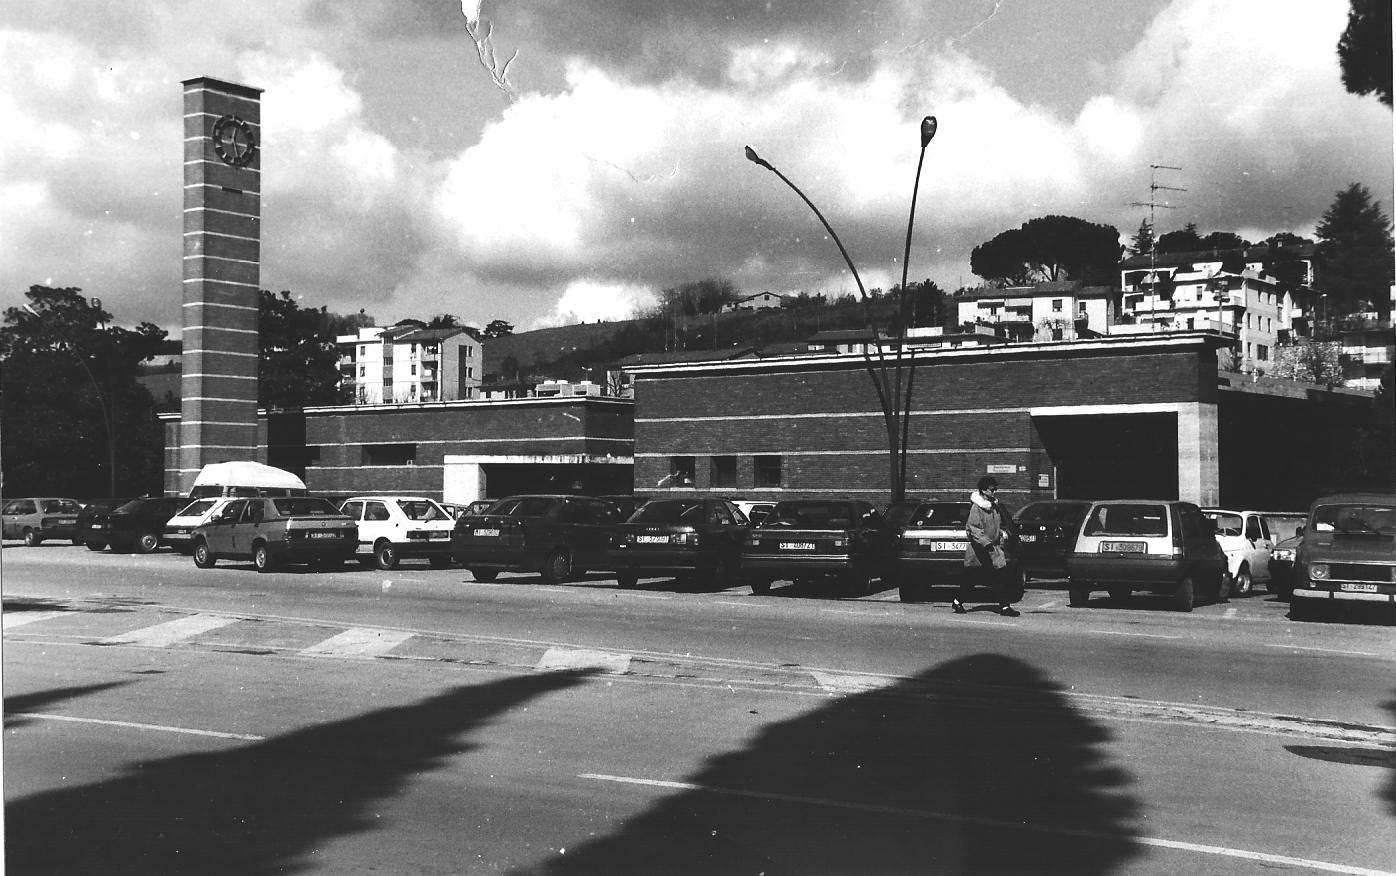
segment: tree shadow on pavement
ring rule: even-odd
[[[131,680],[53,689],[21,695],[6,696],[3,703],[4,717],[4,726],[10,730],[31,723],[24,715],[52,704],[101,692],[130,684]]]
[[[335,837],[374,830],[373,802],[395,797],[414,778],[473,748],[458,737],[535,698],[576,685],[590,672],[566,671],[512,677],[484,685],[461,686],[415,704],[391,708],[301,730],[231,750],[176,757],[134,765],[124,776],[95,784],[40,793],[8,804],[5,816],[6,863],[15,873],[117,874],[227,873],[244,874],[294,873],[312,866],[306,856]]]
[[[581,777],[597,784],[599,794],[626,796],[664,795],[610,836],[568,847],[565,854],[521,872],[544,874],[752,874],[1057,873],[1090,874],[1114,872],[1139,853],[1134,823],[1141,805],[1128,791],[1129,775],[1105,759],[1108,731],[1074,710],[1059,688],[1031,666],[1009,657],[989,654],[953,660],[894,687],[838,699],[826,707],[763,729],[748,748],[711,759],[695,776]],[[634,779],[682,780],[675,784],[644,787]]]

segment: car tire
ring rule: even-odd
[[[1108,593],[1112,602],[1118,605],[1122,605],[1128,601],[1132,594],[1131,588],[1124,586],[1113,586],[1108,588]]]
[[[748,575],[747,580],[753,594],[756,595],[765,595],[770,593],[772,581],[769,577],[758,575]]]
[[[216,563],[216,557],[210,549],[205,541],[200,540],[195,544],[192,555],[194,563],[198,568],[203,569],[213,568]]]
[[[1085,607],[1089,604],[1091,589],[1087,586],[1075,584],[1071,584],[1068,589],[1068,598],[1069,606],[1074,607]]]
[[[1253,591],[1254,583],[1251,573],[1247,564],[1242,564],[1237,573],[1232,580],[1232,593],[1237,596],[1249,596]]]
[[[36,531],[30,528],[26,528],[22,533],[23,543],[28,547],[37,547],[42,543],[43,539],[41,535]]]
[[[373,548],[373,559],[376,568],[382,570],[393,570],[397,568],[400,562],[400,558],[394,544],[385,540],[380,540]]]
[[[483,570],[469,569],[470,573],[475,581],[487,583],[495,581],[499,573],[497,570]]]
[[[99,541],[89,541],[84,543],[89,551],[101,551],[105,549],[107,543]]]
[[[638,576],[632,572],[617,572],[616,578],[618,587],[623,589],[634,588],[638,582]]]
[[[1173,601],[1175,609],[1182,612],[1191,612],[1194,606],[1195,598],[1195,589],[1194,582],[1191,576],[1185,576],[1178,584],[1173,595]]]
[[[148,554],[153,552],[159,547],[160,543],[159,535],[152,532],[144,532],[139,534],[137,538],[133,544],[135,552],[139,554]]]
[[[543,565],[541,572],[542,577],[546,583],[555,585],[563,583],[568,580],[572,572],[571,558],[565,550],[559,548],[551,552],[547,557]]]
[[[447,555],[433,555],[428,558],[430,568],[438,570],[450,568],[451,563],[451,558]]]
[[[259,542],[254,545],[252,557],[254,566],[259,573],[266,573],[274,571],[276,567],[276,562],[268,546],[265,542]]]

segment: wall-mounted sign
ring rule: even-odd
[[[991,464],[986,467],[987,474],[1012,474],[1017,473],[1018,467],[1014,464]]]
[[[1037,477],[1037,486],[1040,488],[1050,488],[1051,484],[1050,481],[1051,478],[1050,474],[1039,474]]]

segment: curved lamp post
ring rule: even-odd
[[[868,316],[877,365],[864,347],[862,356],[878,397],[887,433],[889,456],[889,480],[892,501],[901,501],[905,495],[910,406],[915,367],[913,361],[904,359],[904,343],[906,331],[905,302],[909,258],[917,195],[926,148],[935,135],[938,125],[935,116],[926,116],[920,123],[920,148],[906,235],[901,286],[898,296],[897,332],[892,370],[889,372],[887,359]],[[837,246],[855,280],[867,314],[868,294],[855,265],[839,237],[817,206],[783,173],[748,146],[744,151],[748,160],[772,172],[802,199],[820,221]]]

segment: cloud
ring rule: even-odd
[[[558,300],[554,313],[535,322],[532,328],[537,328],[589,322],[629,319],[657,303],[657,297],[649,287],[589,280],[579,280],[568,284]]]

